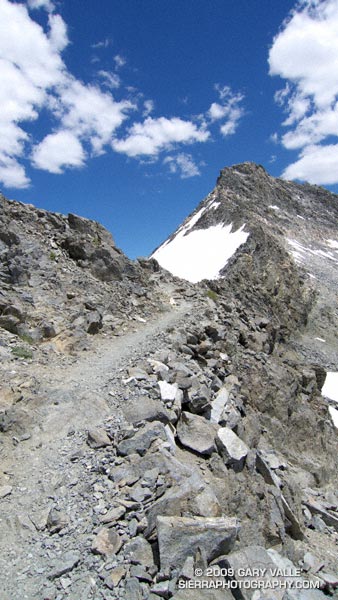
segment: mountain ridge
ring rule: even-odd
[[[337,296],[338,292],[338,238],[337,233],[338,211],[338,196],[320,187],[289,182],[271,177],[262,166],[249,163],[227,167],[221,171],[215,187],[187,218],[183,223],[152,255],[165,268],[177,275],[183,271],[188,274],[198,252],[206,255],[206,273],[212,271],[213,256],[208,257],[208,249],[201,244],[190,253],[188,262],[180,253],[179,242],[185,241],[186,248],[190,239],[199,232],[212,232],[206,244],[211,247],[217,226],[220,233],[219,245],[230,245],[230,256],[212,279],[218,281],[227,275],[236,261],[243,261],[242,253],[255,257],[256,248],[263,259],[265,245],[269,245],[272,253],[280,246],[279,256],[275,255],[277,262],[289,255],[296,264],[294,275],[302,274],[306,287],[312,288],[317,297],[311,320],[313,327],[313,340],[319,352],[323,348],[316,338],[328,338],[332,353],[331,366],[337,362],[336,346],[331,324],[338,322]],[[247,234],[239,246],[232,247],[227,227],[239,232],[242,227]],[[265,273],[267,268],[274,277],[274,265],[266,254],[266,264],[261,263],[259,268]]]
[[[334,209],[328,196],[328,216],[310,217],[322,191],[302,188],[309,207],[306,221],[282,209],[270,208],[268,190],[273,189],[271,203],[288,191],[287,202],[299,191],[298,184],[276,181],[256,166],[244,164],[240,175],[233,168],[225,169],[215,189],[179,228],[186,238],[202,224],[222,230],[224,218],[240,230],[245,219],[248,236],[232,253],[218,278],[192,283],[169,274],[154,258],[130,261],[115,245],[109,233],[96,223],[74,215],[62,216],[0,198],[0,457],[0,497],[2,503],[0,549],[0,584],[4,600],[47,599],[158,600],[163,597],[178,600],[258,600],[254,584],[241,587],[240,571],[266,568],[259,592],[259,600],[272,598],[268,584],[275,581],[274,600],[322,600],[337,593],[338,495],[336,401],[321,395],[328,371],[335,371],[337,361],[336,248],[325,246],[327,239],[335,240]],[[266,193],[265,207],[249,218],[246,195],[255,202]],[[219,589],[206,590],[210,570],[218,574]],[[287,569],[295,575],[288,584],[282,574],[273,579],[272,571]],[[233,587],[226,588],[225,568],[233,570]],[[314,340],[321,333],[327,341]]]

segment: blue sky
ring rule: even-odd
[[[117,244],[131,257],[147,255],[166,238],[213,187],[220,169],[225,166],[249,160],[262,164],[272,175],[309,181],[337,191],[338,177],[338,0],[271,1],[267,0],[72,0],[0,0],[0,189],[8,197],[63,213],[74,212],[101,222],[110,229]]]

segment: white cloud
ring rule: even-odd
[[[124,66],[126,63],[126,59],[122,56],[118,54],[114,56],[114,60],[115,62],[116,68],[120,68]]]
[[[221,100],[225,100],[231,93],[231,89],[230,86],[225,85],[223,86],[220,84],[218,83],[214,86]]]
[[[313,96],[316,105],[320,107],[328,107],[338,94],[338,71],[337,67],[338,51],[338,4],[336,0],[308,0],[302,3],[300,10],[296,11],[275,39],[269,55],[270,71],[271,75],[278,75],[298,85],[302,92],[308,96]]]
[[[50,134],[38,145],[34,148],[32,156],[34,167],[41,169],[46,170],[52,173],[62,173],[65,167],[79,167],[83,166],[85,158],[85,154],[82,146],[77,137],[69,131],[60,131],[54,134]]]
[[[225,120],[221,126],[220,131],[224,137],[233,134],[236,130],[241,118],[244,114],[244,110],[241,104],[244,98],[244,96],[240,93],[234,93],[229,86],[222,86],[216,84],[215,88],[218,92],[221,103],[215,102],[212,103],[207,113],[207,116],[212,122],[221,120]]]
[[[115,151],[126,154],[131,157],[135,157],[145,155],[156,156],[163,150],[170,150],[173,145],[179,143],[187,144],[197,142],[204,142],[208,139],[210,134],[203,128],[198,128],[192,121],[186,121],[176,117],[170,119],[163,117],[155,119],[149,117],[142,123],[135,123],[129,130],[127,137],[121,140],[115,139],[112,144]]]
[[[31,9],[38,9],[43,8],[50,12],[54,11],[54,6],[53,2],[50,1],[52,0],[27,0],[28,7]]]
[[[274,99],[279,106],[283,106],[287,100],[289,94],[291,89],[291,86],[287,83],[285,87],[275,92],[274,97]]]
[[[98,75],[102,78],[105,85],[110,89],[115,89],[119,88],[121,83],[120,78],[116,73],[111,72],[103,70],[99,70],[101,71],[98,71]]]
[[[37,119],[40,110],[46,101],[49,89],[61,82],[64,76],[64,65],[54,45],[57,39],[56,28],[60,29],[60,22],[54,21],[50,32],[53,42],[43,31],[41,27],[30,18],[26,8],[22,5],[10,3],[6,0],[0,0],[0,75],[1,79],[0,94],[0,166],[1,179],[7,186],[24,187],[29,184],[29,180],[18,160],[24,155],[25,145],[28,141],[28,136],[20,124],[25,121],[31,121]]]
[[[287,126],[292,125],[298,121],[303,118],[310,108],[311,104],[309,99],[299,94],[295,94],[289,98],[288,105],[289,117],[284,121],[283,125]]]
[[[285,176],[325,184],[338,182],[338,170],[330,176],[324,160],[325,156],[331,165],[335,163],[336,144],[327,145],[329,136],[338,136],[338,0],[302,0],[291,14],[290,19],[284,23],[281,30],[274,40],[269,55],[270,75],[278,75],[287,81],[287,85],[275,95],[275,99],[285,110],[287,116],[282,126],[290,128],[281,138],[282,144],[288,149],[300,149],[299,159],[285,170]],[[319,160],[313,167],[313,174],[311,178],[311,160]]]
[[[90,156],[102,154],[109,148],[131,157],[156,161],[161,153],[177,151],[167,162],[171,170],[182,177],[191,177],[199,174],[199,168],[190,154],[179,151],[185,145],[205,142],[211,138],[210,128],[216,124],[223,136],[233,134],[243,113],[242,105],[243,95],[234,93],[229,86],[216,86],[218,98],[202,116],[193,118],[168,117],[162,116],[150,117],[154,110],[154,103],[152,99],[145,100],[143,93],[130,86],[123,90],[117,70],[125,65],[126,59],[119,54],[114,55],[115,72],[101,69],[96,74],[96,79],[102,85],[86,83],[74,77],[67,67],[61,55],[69,43],[66,23],[56,11],[56,4],[50,0],[27,0],[26,4],[9,0],[0,0],[0,179],[6,186],[27,187],[30,182],[24,167],[24,161],[34,167],[54,173],[61,173],[67,168],[83,166]],[[45,9],[48,13],[48,23],[44,26],[34,20],[34,9]],[[136,109],[141,116],[121,134],[118,130]],[[106,48],[111,45],[111,40],[107,38],[94,44],[95,48]],[[122,99],[116,100],[110,91],[118,88]],[[42,112],[45,118],[39,120]]]
[[[127,117],[127,113],[134,107],[128,99],[117,103],[111,94],[93,85],[87,85],[73,77],[68,71],[60,54],[69,43],[66,25],[61,16],[56,14],[49,14],[47,32],[29,16],[26,6],[6,0],[0,0],[0,76],[1,80],[0,93],[0,171],[1,179],[6,185],[25,187],[30,183],[20,160],[32,155],[34,165],[52,172],[61,172],[65,166],[82,166],[85,158],[83,143],[89,144],[92,152],[96,154],[102,153],[104,146],[110,142],[113,133]],[[37,120],[42,109],[46,109],[56,122],[55,133],[47,135],[39,145],[35,143],[32,154],[30,147],[34,143],[25,130],[25,123]],[[35,0],[30,0],[29,7],[53,9],[52,3]],[[105,80],[110,86],[117,85],[117,76],[106,72]],[[66,130],[70,147],[65,151],[62,143],[65,139]],[[59,160],[55,154],[60,151]]]
[[[184,153],[181,153],[173,157],[171,156],[166,157],[163,162],[164,164],[168,164],[171,173],[175,174],[179,173],[181,178],[184,179],[200,175],[200,171],[198,167],[194,161],[192,155]]]
[[[153,100],[149,100],[151,99],[144,101],[144,105],[143,103],[144,108],[143,113],[143,117],[145,117],[149,116],[150,113],[153,112],[154,108],[154,104]]]
[[[51,47],[56,51],[61,52],[69,43],[67,32],[67,28],[65,23],[60,15],[56,14],[50,14],[49,17],[49,25],[50,29],[49,38]]]
[[[31,19],[25,7],[20,4],[13,4],[5,0],[0,0],[0,56],[6,61],[17,67],[28,82],[40,89],[47,88],[61,81],[63,76],[64,66],[61,58],[48,37],[37,23]]]
[[[37,108],[42,105],[45,100],[45,93],[43,88],[35,85],[25,74],[22,70],[15,65],[5,60],[0,59],[1,86],[0,87],[0,104],[1,108],[0,115],[0,127],[13,125],[22,120],[34,120],[37,116]],[[17,134],[21,137],[23,132],[17,127]],[[7,147],[9,139],[5,141]]]
[[[299,160],[287,167],[282,176],[287,179],[300,179],[308,182],[312,184],[324,184],[328,185],[337,183],[338,163],[338,144],[334,144],[323,146],[309,146],[304,149],[301,154]]]
[[[29,186],[30,182],[29,178],[26,176],[24,168],[14,159],[9,156],[6,156],[6,154],[0,154],[0,180],[8,187],[21,188],[25,188]]]
[[[241,108],[237,107],[236,108],[232,108],[230,112],[229,113],[227,121],[221,126],[220,130],[224,137],[225,136],[226,136],[234,134],[236,130],[239,123],[239,121],[243,114],[243,110]]]
[[[300,120],[295,129],[288,132],[282,137],[282,142],[287,149],[296,149],[322,142],[330,135],[337,135],[338,131],[338,101],[333,108],[326,111],[314,111],[311,115]]]
[[[224,118],[227,114],[227,107],[223,106],[218,103],[214,102],[215,103],[212,103],[209,109],[209,115],[212,121]]]
[[[86,85],[79,81],[73,79],[67,82],[60,94],[60,104],[59,111],[62,127],[72,131],[79,137],[83,137],[90,142],[95,152],[101,152],[104,145],[109,142],[113,133],[122,123],[126,118],[126,113],[134,107],[128,100],[118,102],[114,101],[111,95],[103,92],[98,88],[94,86]]]
[[[109,38],[105,38],[105,39],[91,45],[92,48],[96,49],[105,48],[109,47],[112,43],[112,42]]]

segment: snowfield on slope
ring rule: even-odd
[[[194,283],[198,282],[204,279],[214,279],[218,277],[220,271],[226,264],[229,259],[243,243],[247,240],[249,233],[244,231],[245,224],[236,231],[232,232],[232,224],[226,225],[220,224],[204,229],[189,231],[192,225],[190,223],[180,230],[173,239],[166,242],[156,250],[152,257],[156,259],[162,267],[168,270],[174,275]]]
[[[338,403],[338,372],[327,372],[326,378],[322,390],[322,395]]]
[[[338,403],[338,372],[327,372],[326,378],[322,390],[322,395],[327,398]],[[332,406],[329,406],[328,409],[334,425],[338,430],[338,410]]]

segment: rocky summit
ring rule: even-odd
[[[222,169],[215,188],[150,259],[129,260],[116,246],[109,232],[97,223],[77,216],[52,213],[0,197],[0,349],[1,365],[0,416],[0,581],[3,600],[80,600],[93,599],[160,600],[318,600],[337,597],[338,577],[337,403],[329,381],[336,381],[338,355],[337,338],[338,197],[323,189],[272,178],[258,165],[246,163]]]

